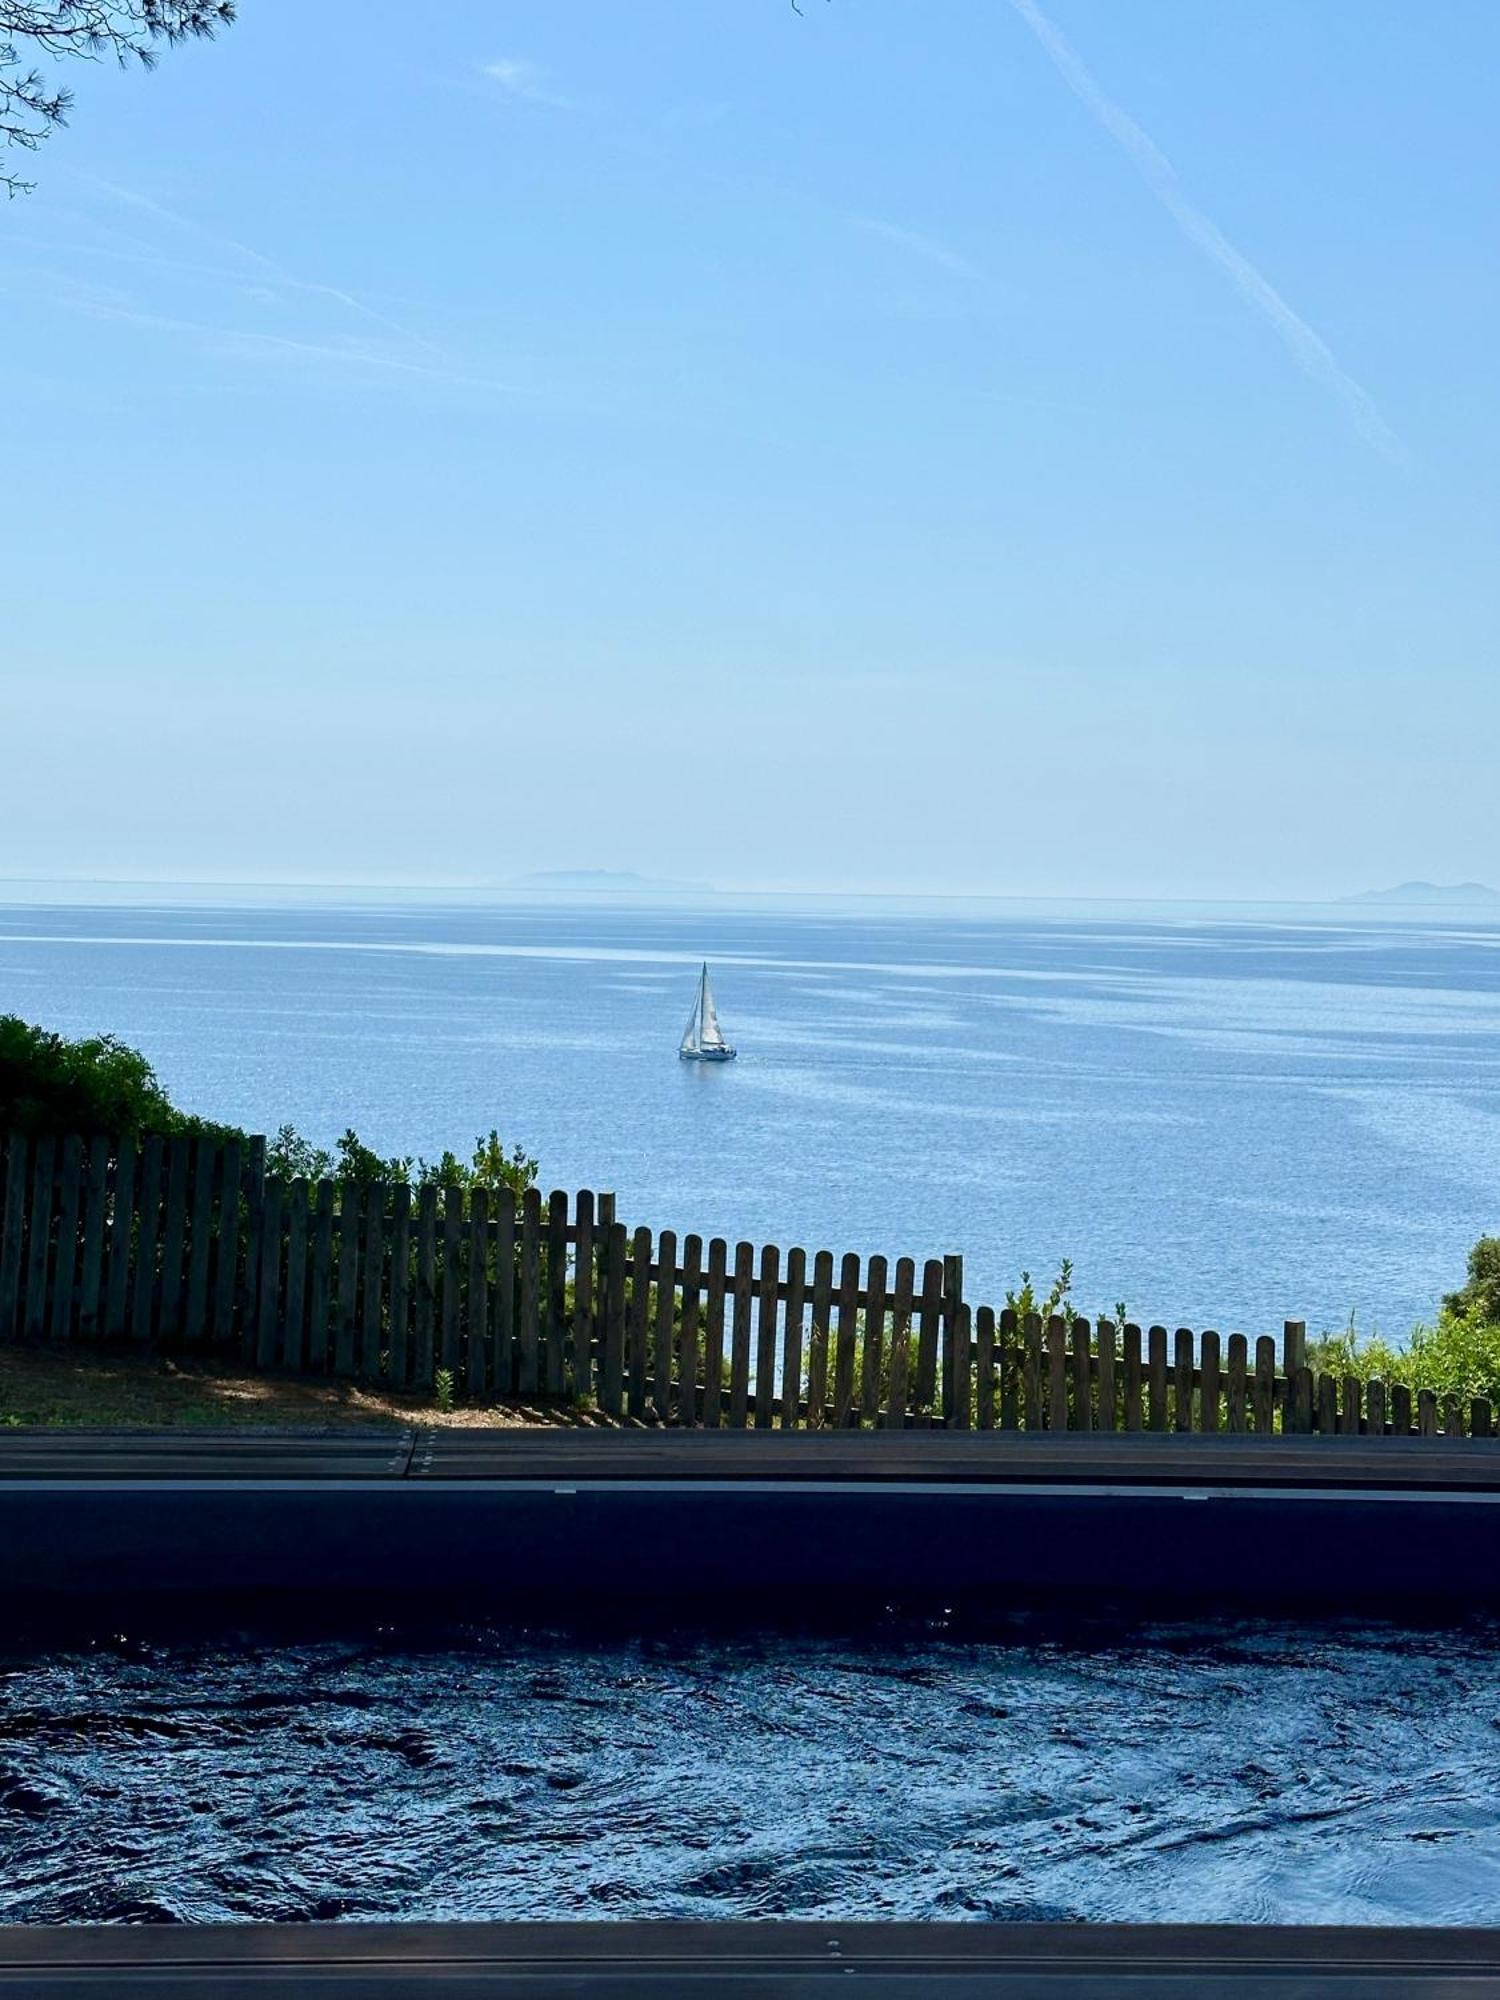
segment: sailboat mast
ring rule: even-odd
[[[695,1053],[700,1045],[700,1036],[702,1005],[702,983],[697,995],[681,1040],[680,1049],[682,1053]],[[706,977],[706,964],[703,972]]]

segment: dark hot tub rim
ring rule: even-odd
[[[598,2000],[624,1995],[680,2000],[721,1994],[727,1983],[750,2000],[872,1990],[891,2000],[1022,2000],[1114,2000],[1123,1993],[1209,2000],[1302,2000],[1313,1992],[1359,1995],[1364,2000],[1464,2000],[1500,1995],[1500,1931],[1489,1929],[1010,1924],[855,1924],[693,1921],[640,1923],[230,1925],[193,1928],[0,1927],[0,1995],[25,1994],[29,2000],[145,1999],[168,1991],[178,2000],[232,2000],[269,1993],[361,1995],[361,2000],[392,2000],[429,1990],[463,2000],[548,2000],[566,1994]]]
[[[1500,1603],[1500,1448],[1494,1441],[1333,1438],[908,1432],[783,1434],[576,1430],[468,1431],[459,1429],[355,1434],[11,1431],[0,1435],[0,1591],[21,1610],[198,1598],[227,1590],[254,1598],[449,1598],[501,1613],[612,1608],[657,1617],[733,1603],[790,1621],[823,1604],[999,1607],[1038,1600],[1080,1610],[1115,1602],[1205,1606],[1233,1614],[1281,1605],[1314,1611],[1472,1609]]]

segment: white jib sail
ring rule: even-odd
[[[700,1020],[700,1045],[705,1048],[719,1049],[726,1045],[718,1018],[705,964],[701,979],[698,1009]]]
[[[697,1053],[699,1048],[699,1037],[698,1032],[701,1007],[701,993],[695,1000],[680,1043],[680,1053]]]

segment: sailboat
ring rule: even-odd
[[[737,1051],[726,1043],[718,1018],[706,963],[703,966],[695,1002],[679,1047],[679,1056],[684,1061],[725,1062],[735,1059]]]

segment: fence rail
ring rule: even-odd
[[[1310,1371],[1302,1322],[1286,1322],[1280,1340],[1190,1329],[1017,1315],[964,1301],[962,1259],[862,1258],[626,1228],[610,1194],[473,1190],[268,1177],[264,1140],[33,1138],[11,1134],[0,1158],[0,1341],[117,1343],[139,1349],[225,1354],[258,1369],[432,1391],[477,1403],[521,1396],[593,1403],[610,1416],[686,1426],[757,1428],[899,1427],[1454,1436],[1496,1436],[1490,1403]]]

